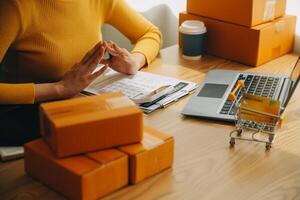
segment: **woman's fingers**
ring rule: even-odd
[[[111,49],[111,50],[121,54],[122,53],[130,53],[126,50],[128,49],[122,48],[121,48],[115,43],[111,41],[105,41],[104,44],[107,48]]]
[[[101,47],[99,52],[97,54],[95,58],[93,58],[93,59],[86,68],[87,69],[87,73],[91,74],[89,73],[91,73],[95,70],[102,59],[104,55],[105,51],[105,48],[103,47]]]
[[[104,59],[100,61],[100,64],[102,64],[110,66],[112,65],[112,60],[110,59]]]
[[[120,52],[115,49],[114,46],[116,44],[111,41],[105,41],[104,44],[110,54],[114,56],[118,56]]]
[[[121,54],[113,48],[108,46],[107,49],[108,53],[112,55],[113,56],[118,56]]]
[[[104,73],[108,67],[108,65],[106,65],[103,67],[98,71],[94,73],[89,76],[89,79],[91,82]]]
[[[92,68],[94,66],[96,67],[100,61],[103,57],[105,52],[105,49],[102,45],[95,53],[86,63],[87,69]]]
[[[113,48],[117,51],[121,53],[122,52],[123,52],[121,48],[116,44],[115,43],[112,45],[112,49]]]
[[[94,55],[95,51],[97,51],[97,49],[101,46],[101,42],[98,43],[87,53],[86,54],[82,60],[81,63],[84,64],[90,59],[90,57]]]
[[[106,50],[105,50],[104,46],[100,43],[99,43],[94,47],[97,47],[88,52],[86,57],[80,63],[76,65],[76,69],[78,70],[77,74],[80,76],[89,75],[94,71],[103,57]]]
[[[113,47],[111,46],[115,43],[110,40],[109,41],[105,41],[105,42],[109,47]]]
[[[91,57],[87,58],[89,59],[85,61],[85,63],[82,62],[78,64],[78,65],[77,69],[79,74],[83,75],[88,73],[88,69],[90,64],[90,61],[91,63],[93,59],[94,60],[97,55],[97,54],[99,51],[99,50],[98,48],[95,52],[94,51],[92,55],[89,56]]]
[[[118,45],[114,43],[112,46],[112,47],[115,51],[116,52],[117,52],[119,56],[123,59],[127,56],[130,56],[130,53],[126,50],[128,49],[122,48],[121,49]]]
[[[112,49],[120,55],[124,53],[123,49],[120,48],[117,44],[113,43],[111,47]]]
[[[117,57],[122,57],[127,55],[127,53],[119,50],[117,50],[111,47],[108,47],[107,50],[112,56]]]

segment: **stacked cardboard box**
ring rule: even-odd
[[[42,104],[40,108],[41,122],[41,133],[48,144],[59,158],[91,151],[99,150],[122,145],[139,142],[142,140],[143,122],[143,113],[130,99],[120,93],[110,93],[99,96],[75,99]]]
[[[25,145],[25,169],[28,174],[71,199],[85,200],[96,199],[127,185],[129,182],[135,184],[172,166],[173,161],[174,143],[173,137],[154,129],[143,125],[143,113],[126,97],[119,93],[111,93],[99,96],[87,97],[55,102],[42,104],[40,113],[41,125],[41,130],[43,138],[29,143]]]
[[[129,170],[130,168],[129,175],[130,175],[129,179],[130,183],[134,184],[139,182],[159,172],[163,169],[165,169],[172,165],[173,161],[174,142],[173,138],[169,135],[163,133],[150,127],[145,126],[144,131],[144,138],[141,143],[124,146],[117,148],[121,151],[129,155]]]
[[[179,26],[186,20],[199,20],[204,22],[208,28],[206,47],[206,53],[218,56],[252,66],[258,66],[287,53],[293,50],[296,16],[285,15],[286,0],[224,0],[187,0],[187,12],[180,13]],[[179,39],[179,44],[181,47],[181,42]]]

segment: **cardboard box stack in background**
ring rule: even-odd
[[[199,15],[235,24],[251,27],[267,22],[284,15],[286,8],[286,0],[208,0],[187,0],[187,12],[191,14]]]
[[[82,200],[90,200],[99,198],[104,196],[127,185],[129,182],[134,184],[144,179],[154,175],[172,166],[174,153],[174,142],[173,137],[152,128],[143,125],[142,111],[137,108],[128,98],[119,93],[112,93],[99,96],[87,97],[42,104],[40,118],[43,132],[43,138],[29,143],[25,145],[25,169],[27,174],[40,181],[71,199]]]
[[[210,0],[187,0],[187,12],[180,13],[179,20],[179,26],[186,20],[199,20],[204,22],[208,30],[207,34],[206,49],[207,53],[252,66],[258,66],[287,53],[293,50],[296,20],[295,16],[285,15],[286,0]],[[181,42],[179,38],[179,46],[181,46]]]

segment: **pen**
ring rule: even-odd
[[[145,107],[149,107],[157,103],[168,96],[177,92],[181,90],[189,84],[184,82],[179,82],[179,83],[174,86],[173,86],[172,90],[161,96],[154,100],[150,102],[141,104],[140,106]]]
[[[168,106],[172,103],[174,103],[178,101],[179,99],[184,97],[190,93],[187,91],[179,91],[184,94],[177,95],[179,96],[175,98],[169,101],[168,101],[161,105],[161,108],[164,108]]]
[[[135,103],[140,104],[146,103],[148,102],[152,102],[158,98],[159,98],[164,95],[169,93],[174,88],[170,85],[164,85],[153,91],[145,95],[142,94],[142,93],[132,98],[134,99],[132,99]],[[142,96],[141,98],[137,98],[138,96]]]

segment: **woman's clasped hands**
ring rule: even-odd
[[[145,56],[139,53],[130,53],[125,49],[121,48],[116,44],[110,41],[104,41],[97,44],[86,54],[80,62],[76,64],[63,76],[61,80],[56,83],[56,87],[60,97],[65,99],[66,98],[70,98],[78,94],[85,88],[92,83],[95,79],[103,74],[106,70],[109,67],[119,72],[126,74],[135,74],[139,69],[145,65],[146,61]],[[100,70],[95,71],[99,64],[105,64]],[[111,58],[104,59],[105,52],[109,54]]]

